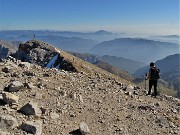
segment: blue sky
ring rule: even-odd
[[[102,29],[114,32],[140,33],[159,34],[179,34],[179,0],[0,0],[0,30],[17,29],[29,29],[33,30],[38,29],[64,30],[79,31],[94,31]]]

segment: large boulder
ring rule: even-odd
[[[23,106],[20,110],[20,112],[21,112],[26,115],[32,115],[41,116],[42,112],[41,113],[40,107],[39,109],[37,103],[30,101],[30,102]]]
[[[42,133],[42,121],[38,121],[40,120],[34,122],[28,121],[24,123],[20,126],[20,129],[28,133],[29,133],[36,135],[41,135]]]
[[[14,81],[10,83],[7,87],[7,91],[11,92],[15,92],[19,91],[19,90],[24,88],[24,87],[23,83],[22,83],[18,81]]]

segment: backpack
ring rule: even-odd
[[[152,69],[150,69],[150,75],[151,73],[150,78],[150,79],[155,80],[159,79],[160,77],[160,69],[156,68]]]

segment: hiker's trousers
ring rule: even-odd
[[[149,92],[148,93],[150,96],[151,92],[152,86],[154,86],[154,96],[158,95],[157,94],[157,80],[149,80]]]

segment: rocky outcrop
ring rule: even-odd
[[[62,69],[68,71],[76,71],[76,69],[70,61],[65,60],[60,51],[54,47],[46,43],[40,41],[34,40],[30,40],[23,44],[22,42],[19,46],[19,47],[18,51],[14,54],[12,56],[22,61],[31,63],[40,65],[40,66],[49,68],[53,68]]]

